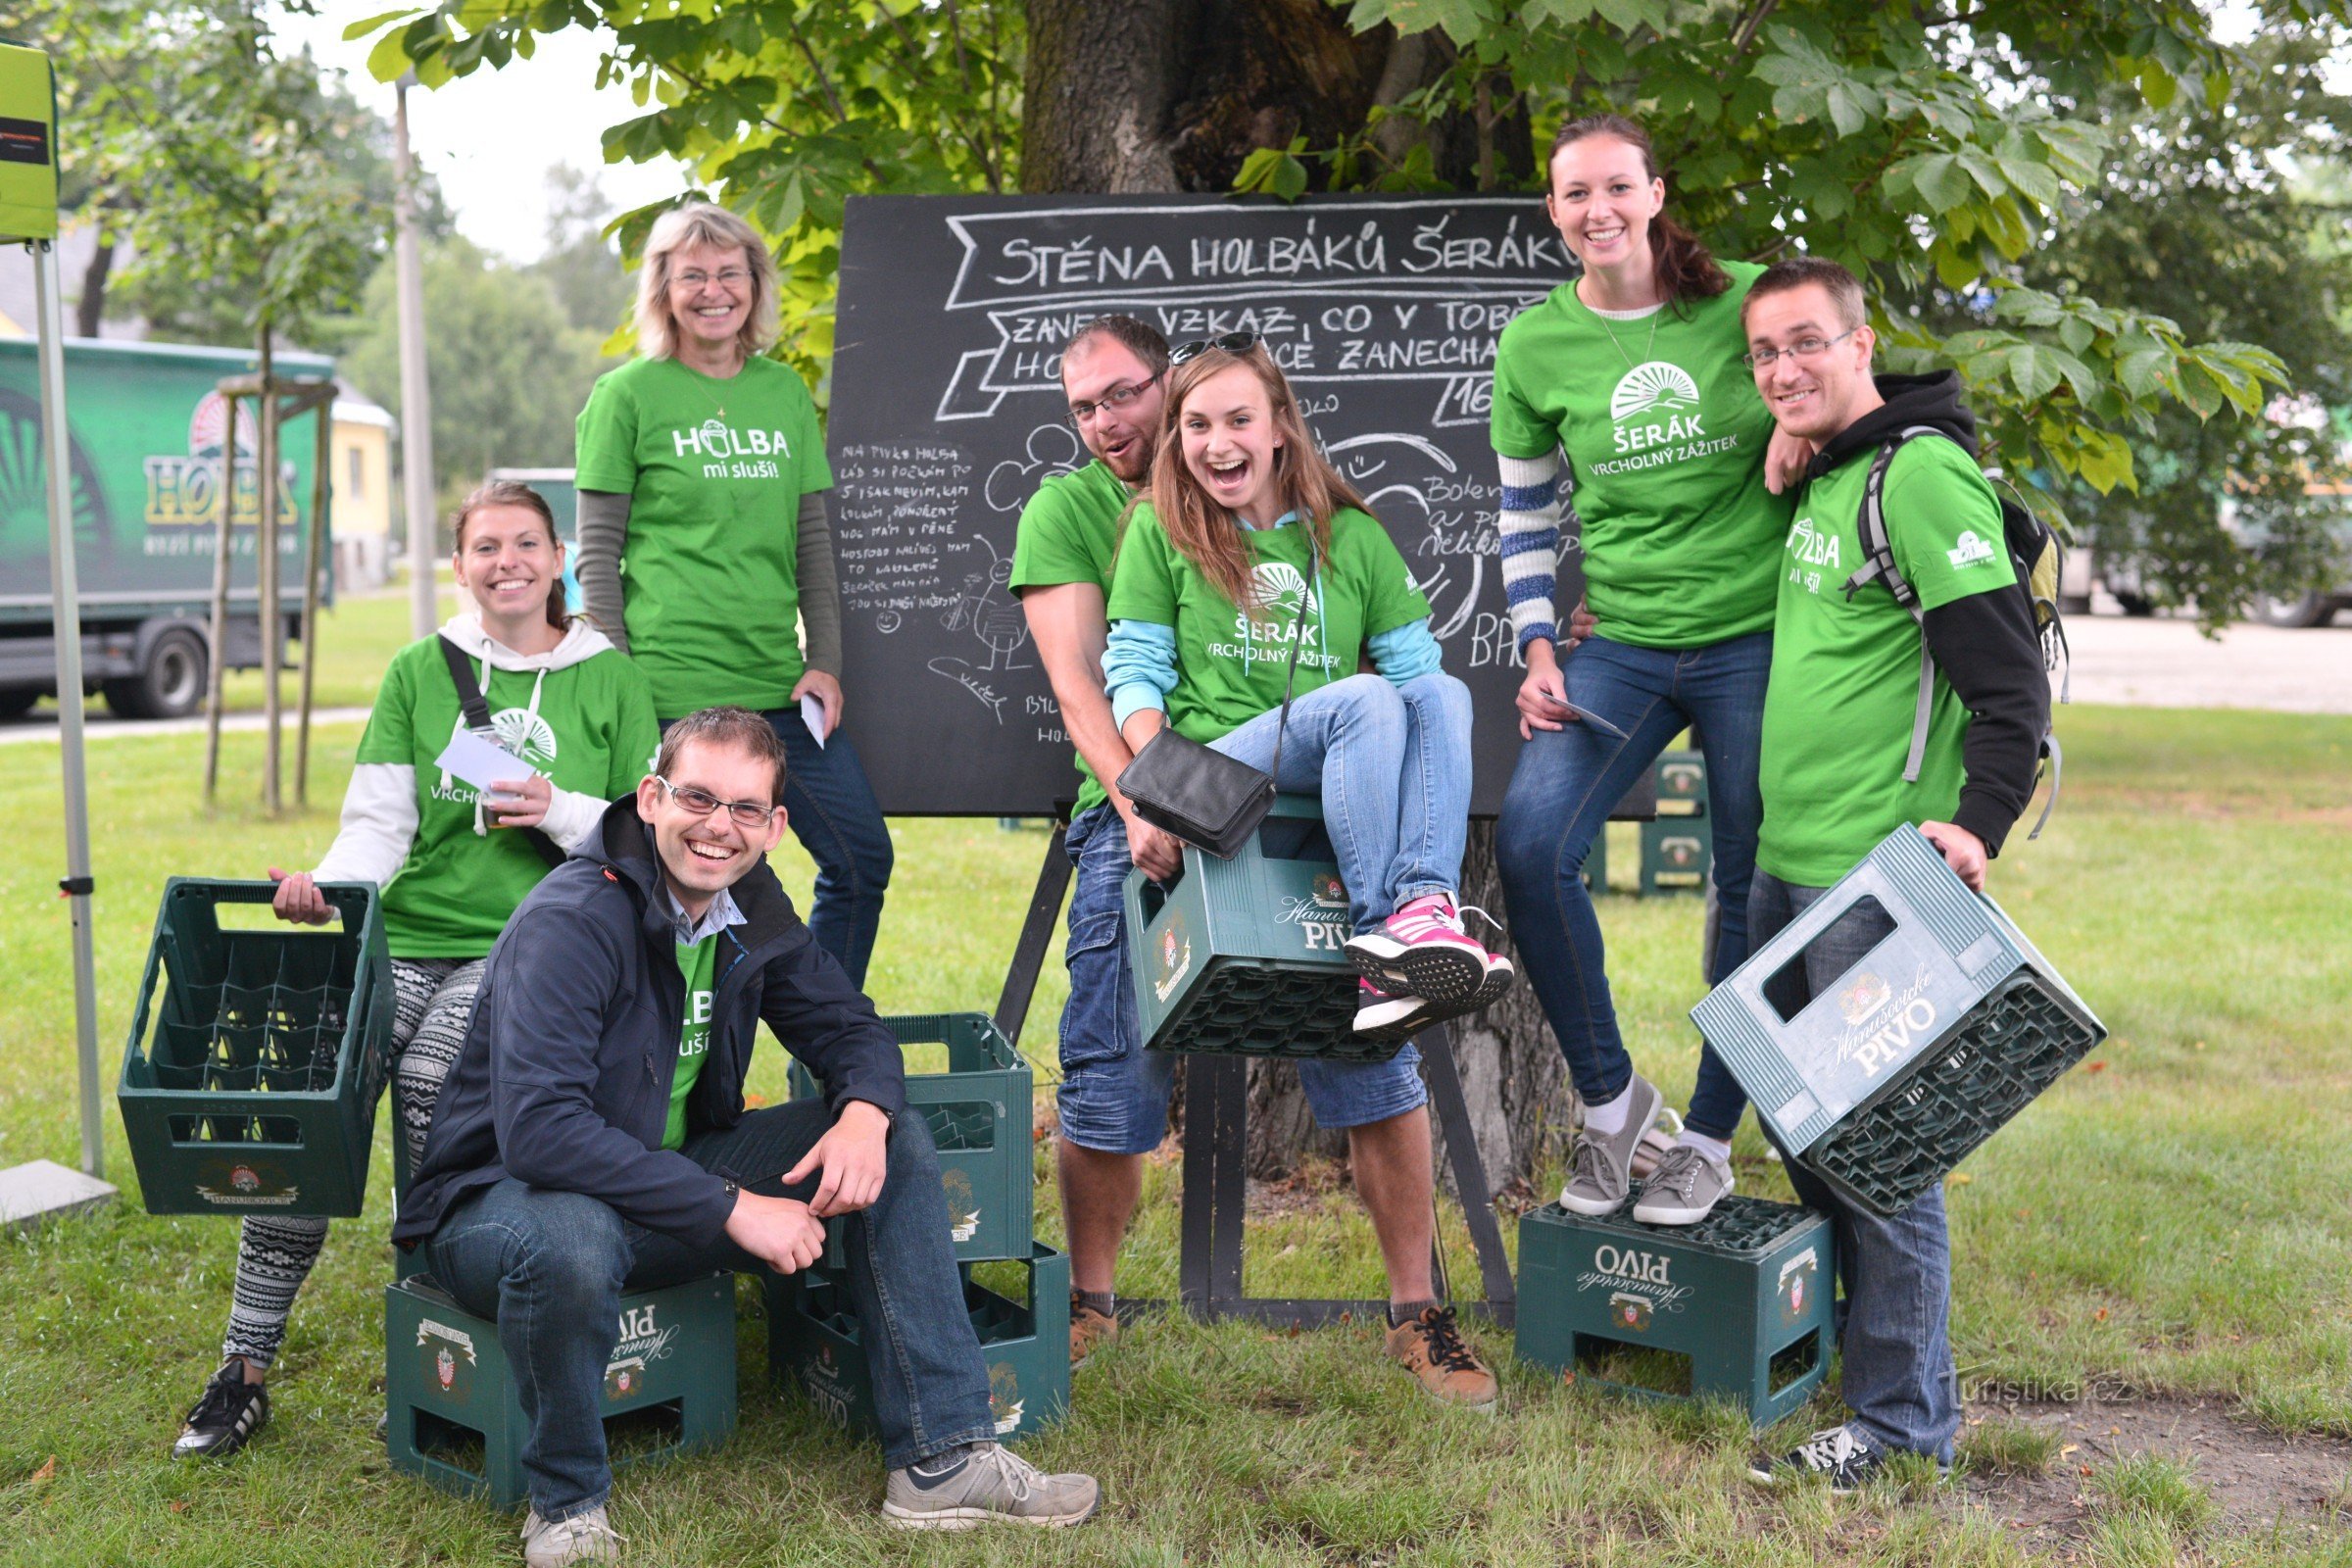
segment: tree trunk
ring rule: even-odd
[[[102,229],[98,233],[92,255],[83,274],[81,290],[76,309],[76,335],[86,338],[97,338],[100,334],[108,282],[118,243]]]
[[[1454,68],[1452,44],[1435,30],[1400,39],[1387,24],[1357,35],[1330,0],[1029,0],[1021,182],[1025,192],[1139,193],[1226,190],[1250,151],[1302,138],[1313,152],[1361,136],[1372,107],[1398,103]],[[1562,1063],[1530,992],[1522,985],[1501,1003],[1457,1029],[1457,1056],[1490,1186],[1498,1190],[1539,1163],[1562,1113]],[[1438,177],[1464,188],[1525,182],[1536,169],[1528,105],[1498,73],[1487,80],[1477,108],[1422,125],[1394,117],[1373,133],[1374,146],[1394,165],[1425,143]],[[1305,1154],[1343,1155],[1346,1138],[1315,1129],[1292,1064],[1261,1061],[1250,1065],[1248,1169],[1258,1180],[1284,1176]],[[1500,911],[1491,823],[1473,822],[1464,868],[1463,901]],[[1327,172],[1310,165],[1318,189]]]

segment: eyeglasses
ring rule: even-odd
[[[1071,424],[1082,427],[1102,411],[1120,411],[1132,406],[1148,389],[1161,378],[1165,371],[1152,375],[1140,383],[1115,385],[1097,400],[1069,404],[1068,413]]]
[[[666,790],[674,803],[693,815],[707,817],[723,807],[735,823],[746,828],[761,828],[770,820],[776,808],[774,805],[740,801],[726,801],[697,787],[676,787],[660,774],[649,774]]]
[[[1260,334],[1253,330],[1221,335],[1213,338],[1190,341],[1171,349],[1169,357],[1171,367],[1184,364],[1212,348],[1236,355],[1246,354],[1261,342]]]
[[[1752,370],[1761,370],[1769,368],[1785,355],[1803,361],[1813,359],[1858,332],[1859,326],[1828,339],[1812,336],[1797,340],[1786,349],[1764,348],[1742,355],[1740,360]]]
[[[713,281],[727,288],[739,287],[749,280],[750,272],[742,268],[731,267],[722,269],[713,275],[695,269],[674,273],[670,280],[670,287],[694,290]]]

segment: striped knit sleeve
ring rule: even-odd
[[[1558,638],[1552,596],[1556,585],[1562,511],[1560,458],[1557,450],[1538,459],[1517,459],[1497,453],[1501,484],[1498,525],[1500,567],[1516,645],[1522,649],[1534,638]]]

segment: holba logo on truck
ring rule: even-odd
[[[226,401],[217,390],[205,393],[194,405],[188,426],[187,454],[150,455],[144,459],[145,488],[144,520],[149,527],[217,527],[221,468],[230,447]],[[255,525],[259,519],[258,430],[249,405],[239,403],[233,443],[235,466],[230,505],[231,525]],[[297,520],[295,466],[290,460],[280,460],[277,505],[279,522],[289,525]]]

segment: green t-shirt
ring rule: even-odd
[[[1763,871],[1796,886],[1825,887],[1837,882],[1886,834],[1904,823],[1951,819],[1964,779],[1962,745],[1968,712],[1938,669],[1929,738],[1917,783],[1903,780],[1917,710],[1922,632],[1883,585],[1872,584],[1846,599],[1842,585],[1862,564],[1857,519],[1876,447],[1859,452],[1805,490],[1786,537],[1761,746],[1762,823],[1756,862]],[[1887,474],[1883,508],[1896,564],[1926,610],[2015,584],[1995,492],[1966,452],[1952,440],[1919,436],[1899,449]]]
[[[1298,652],[1296,691],[1299,695],[1356,672],[1369,638],[1427,617],[1432,612],[1384,527],[1366,513],[1345,508],[1332,518],[1331,553],[1308,590],[1310,534],[1298,522],[1267,530],[1246,530],[1259,609],[1256,620],[1242,612],[1173,548],[1148,502],[1130,517],[1107,606],[1109,620],[1133,619],[1174,627],[1178,683],[1167,696],[1167,721],[1186,738],[1207,744],[1282,703],[1296,627],[1306,640]]]
[[[1727,261],[1733,286],[1721,295],[1634,320],[1605,320],[1581,302],[1567,283],[1511,320],[1498,339],[1491,416],[1491,445],[1507,458],[1538,459],[1564,448],[1563,504],[1580,519],[1587,601],[1602,636],[1639,647],[1677,649],[1706,645],[1768,629],[1773,623],[1775,547],[1788,525],[1791,502],[1765,489],[1763,457],[1775,424],[1745,365],[1740,307],[1761,267]]]
[[[387,667],[359,746],[356,762],[405,764],[415,768],[417,825],[407,858],[382,893],[388,951],[403,958],[477,958],[486,955],[513,911],[547,872],[547,864],[520,832],[493,827],[484,835],[474,833],[477,791],[435,764],[462,721],[459,700],[435,637],[402,648]],[[483,695],[504,745],[560,788],[610,800],[633,790],[650,765],[660,738],[645,674],[617,651],[607,649],[576,664],[546,672],[492,668]]]
[[[668,1150],[680,1149],[685,1137],[688,1100],[708,1057],[711,1023],[714,967],[717,937],[715,932],[695,943],[676,944],[676,956],[684,986],[685,1001],[678,1053],[662,1148]]]
[[[1014,591],[1091,581],[1108,594],[1117,543],[1118,520],[1131,500],[1130,490],[1099,460],[1079,469],[1047,480],[1023,510],[1018,526],[1009,587]],[[1075,763],[1083,778],[1074,812],[1082,812],[1107,800],[1106,792],[1082,755]]]
[[[665,721],[718,703],[763,710],[783,708],[805,667],[798,638],[797,528],[800,498],[833,486],[811,399],[798,372],[774,361],[754,358],[730,380],[713,380],[672,360],[639,359],[599,378],[577,421],[577,488],[631,497],[627,537],[619,564],[629,650],[651,680],[657,712]]]

